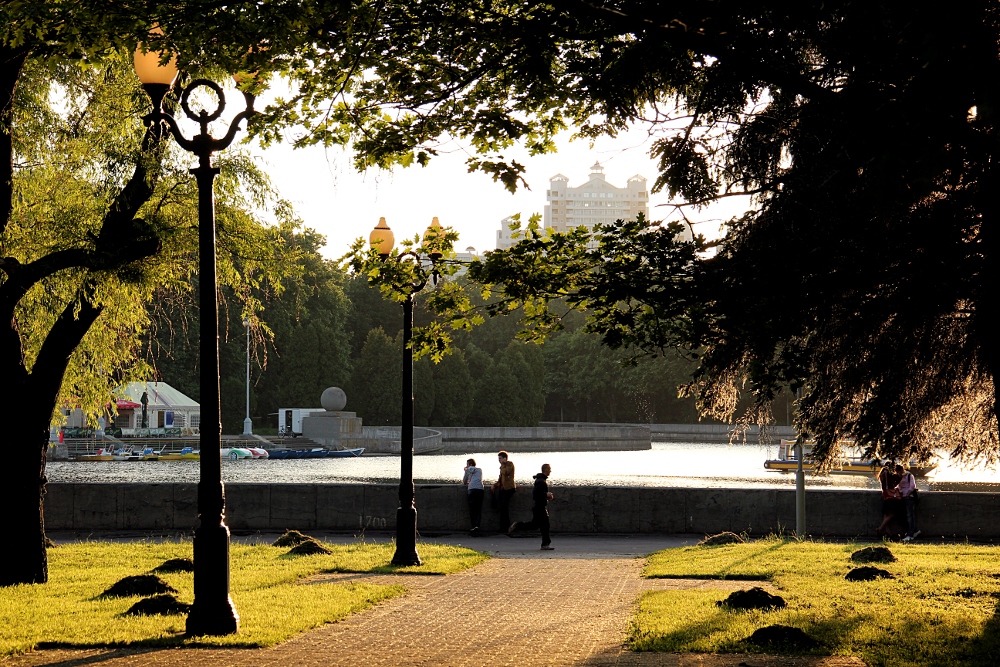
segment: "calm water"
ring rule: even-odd
[[[543,463],[550,463],[554,469],[549,483],[557,485],[649,486],[656,487],[734,487],[781,488],[794,485],[794,475],[765,471],[763,461],[776,455],[776,446],[672,443],[654,443],[652,450],[619,452],[561,452],[512,454],[518,484],[528,484]],[[227,482],[295,483],[398,483],[399,459],[393,456],[365,456],[351,459],[261,460],[222,461],[223,478]],[[145,462],[50,462],[47,467],[48,478],[54,482],[198,482],[199,468],[198,461],[149,461]],[[466,458],[475,458],[488,480],[498,475],[496,451],[420,456],[414,458],[414,478],[419,483],[460,483]],[[918,480],[918,486],[927,489],[1000,491],[1000,475],[994,470],[978,469],[964,470],[945,461],[925,480]],[[807,476],[807,486],[834,488],[879,488],[873,477],[848,475],[813,476]]]

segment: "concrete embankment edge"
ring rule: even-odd
[[[442,452],[467,453],[505,449],[514,452],[593,451],[614,451],[647,450],[652,447],[649,425],[589,425],[583,424],[552,427],[443,427],[438,429],[441,434]]]
[[[712,534],[729,530],[758,536],[795,529],[795,490],[777,489],[602,487],[552,487],[556,498],[550,505],[552,531],[570,533],[681,533]],[[228,526],[235,531],[330,530],[345,531],[384,530],[394,528],[398,489],[396,485],[326,484],[231,484],[226,485]],[[185,531],[196,527],[196,484],[113,484],[49,483],[45,503],[46,526],[50,530],[96,531],[113,530]],[[975,541],[1000,540],[1000,524],[995,519],[1000,494],[949,492],[923,492],[918,511],[918,524],[925,537],[968,538]],[[878,492],[855,490],[817,490],[806,493],[809,534],[840,537],[872,536],[881,519],[881,501]],[[460,485],[425,485],[417,487],[418,526],[425,532],[463,531],[469,527],[465,490]],[[511,508],[512,520],[530,519],[530,488],[521,488],[515,496]],[[501,531],[498,512],[491,508],[488,497],[483,507],[483,530]]]

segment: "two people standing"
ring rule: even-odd
[[[876,530],[877,535],[882,535],[886,533],[889,522],[905,508],[907,525],[907,534],[902,540],[909,543],[918,537],[921,531],[917,529],[916,520],[916,513],[917,491],[913,474],[905,469],[902,464],[886,461],[878,474],[878,478],[881,484],[883,521]]]

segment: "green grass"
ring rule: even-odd
[[[871,582],[848,582],[843,577],[853,566],[848,556],[861,545],[803,542],[773,538],[743,545],[674,549],[651,555],[644,574],[650,578],[759,579],[770,581],[789,606],[774,612],[736,612],[723,610],[714,604],[728,595],[728,590],[655,591],[644,593],[630,634],[629,647],[641,651],[752,652],[760,650],[742,641],[757,629],[774,623],[798,627],[825,645],[814,653],[857,656],[870,666],[993,665],[1000,663],[1000,617],[997,600],[1000,595],[1000,548],[963,545],[889,545],[899,561],[889,564],[873,564],[894,574],[896,579]]]
[[[405,587],[377,585],[362,582],[303,584],[301,579],[322,572],[354,572],[450,574],[483,562],[488,556],[471,550],[447,545],[419,544],[419,550],[424,566],[395,568],[389,564],[394,548],[391,544],[354,543],[347,545],[325,545],[333,551],[331,555],[289,556],[285,547],[231,545],[231,585],[233,602],[241,618],[240,632],[233,636],[184,638],[185,615],[133,617],[122,614],[140,598],[100,599],[100,593],[124,576],[146,573],[169,558],[192,557],[191,542],[127,543],[86,542],[60,546],[49,551],[50,582],[43,585],[23,585],[0,589],[0,655],[23,652],[39,646],[100,647],[130,645],[216,645],[255,647],[274,645],[303,631],[335,621],[405,592]],[[190,603],[193,599],[192,573],[165,573],[159,575],[179,591],[179,600]]]

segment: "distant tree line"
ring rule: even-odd
[[[689,423],[699,419],[693,398],[678,398],[678,388],[689,380],[697,362],[674,354],[627,365],[627,352],[601,345],[600,336],[583,332],[584,316],[570,312],[564,330],[542,345],[526,344],[514,338],[519,329],[516,318],[492,318],[470,332],[457,332],[454,351],[437,364],[425,357],[414,363],[415,424],[422,426],[533,426],[542,421]],[[340,385],[348,394],[348,410],[355,411],[369,425],[398,425],[401,420],[401,311],[399,305],[386,300],[362,279],[346,276],[336,263],[320,255],[324,237],[309,229],[282,231],[280,251],[295,257],[297,269],[284,279],[280,289],[258,288],[249,298],[259,303],[259,312],[250,320],[251,389],[250,410],[256,429],[274,428],[279,407],[317,407],[323,389]],[[152,322],[148,349],[156,375],[198,401],[198,321],[194,290],[164,290],[150,307]],[[242,300],[226,287],[220,315],[220,343],[223,428],[226,433],[241,433],[245,411],[246,338]],[[778,423],[788,423],[789,412],[780,401],[775,412]],[[416,325],[430,319],[417,302]]]

